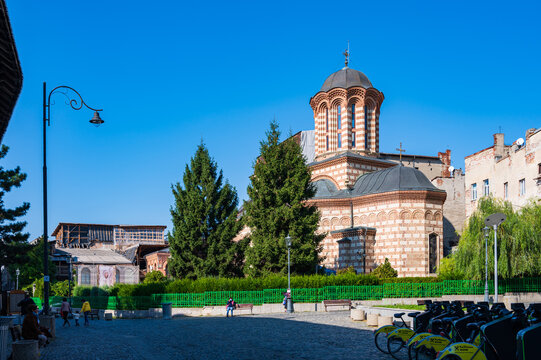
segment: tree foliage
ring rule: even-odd
[[[144,279],[144,283],[148,283],[159,282],[166,280],[166,277],[159,271],[149,271],[151,272],[147,273]]]
[[[20,187],[22,183],[26,178],[26,174],[21,172],[19,166],[12,170],[7,170],[0,166],[0,264],[6,266],[17,264],[23,264],[28,260],[26,254],[29,248],[27,241],[30,234],[22,232],[27,223],[23,221],[16,220],[25,215],[30,207],[29,203],[25,203],[12,209],[6,209],[4,205],[5,204],[4,195],[10,191],[14,187]],[[0,160],[6,156],[9,148],[3,144],[0,149]]]
[[[541,275],[541,204],[533,202],[515,212],[510,203],[490,197],[480,199],[477,209],[470,218],[460,240],[457,252],[453,256],[456,260],[456,267],[465,273],[466,278],[479,279],[484,278],[485,270],[485,240],[483,232],[485,217],[495,213],[503,213],[508,217],[498,228],[497,234],[498,242],[498,275],[502,278],[537,276]],[[488,240],[488,270],[489,276],[494,277],[494,233],[491,228]]]
[[[21,287],[31,284],[37,279],[42,278],[44,268],[43,264],[44,244],[43,237],[38,238],[37,245],[30,245],[26,255],[27,260],[24,264],[20,264],[17,266],[20,270],[19,282]],[[56,271],[56,267],[49,257],[49,274],[52,280],[54,278]]]
[[[385,262],[377,267],[371,274],[372,275],[378,277],[376,278],[384,279],[393,278],[397,277],[398,273],[397,272],[392,266],[390,263],[388,258],[385,258]]]
[[[279,144],[280,131],[277,123],[272,121],[266,139],[260,142],[260,155],[254,166],[254,171],[248,190],[249,201],[245,203],[247,225],[251,228],[250,245],[246,251],[245,274],[252,276],[260,276],[275,273],[287,274],[287,249],[284,238],[289,234],[292,238],[291,253],[291,268],[293,273],[303,274],[314,273],[316,265],[322,260],[319,256],[323,235],[316,234],[320,217],[317,207],[307,205],[306,201],[314,196],[315,191],[310,181],[311,174],[299,145],[291,138]]]
[[[169,237],[171,252],[171,260],[168,266],[173,276],[193,278],[208,276],[237,276],[241,274],[243,261],[241,245],[231,241],[241,228],[241,222],[237,221],[237,211],[238,199],[236,191],[226,180],[224,185],[223,172],[219,171],[216,162],[211,158],[205,145],[201,143],[190,163],[186,165],[183,181],[183,186],[179,183],[172,186],[175,202],[171,210],[173,230]]]

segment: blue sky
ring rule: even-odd
[[[42,234],[42,82],[47,81],[49,89],[62,84],[76,88],[90,106],[103,108],[104,125],[98,129],[88,124],[92,111],[75,111],[65,105],[62,95],[55,96],[48,136],[49,202],[49,234],[60,221],[121,224],[164,224],[170,228],[171,184],[182,179],[183,170],[202,138],[230,182],[237,188],[240,199],[244,199],[253,163],[270,120],[275,116],[285,134],[314,128],[309,101],[330,74],[344,66],[342,53],[350,40],[351,67],[366,73],[373,85],[386,95],[380,114],[380,152],[393,152],[401,141],[408,154],[435,155],[449,147],[454,167],[463,168],[465,156],[492,144],[492,135],[501,127],[509,144],[525,133],[526,129],[541,126],[540,89],[541,75],[540,2],[423,1],[273,2],[89,1],[54,1],[6,0],[24,76],[23,89],[3,142],[11,148],[2,165],[7,168],[19,165],[28,175],[28,180],[5,199],[8,207],[27,200],[32,206],[26,218],[32,239]]]

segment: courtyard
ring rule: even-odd
[[[372,329],[359,322],[352,322],[347,311],[336,311],[325,313],[304,313],[237,316],[232,318],[220,317],[176,317],[172,320],[150,319],[101,321],[92,320],[89,327],[75,327],[73,321],[71,327],[62,328],[62,319],[57,319],[56,337],[49,346],[41,350],[41,359],[207,359],[316,359],[367,360],[387,358],[374,347]]]

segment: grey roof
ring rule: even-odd
[[[157,251],[152,252],[145,255],[144,256],[145,258],[150,255],[158,253],[170,253],[170,249],[168,246],[167,248],[161,249]]]
[[[366,75],[359,71],[345,67],[340,70],[330,75],[325,81],[323,85],[320,90],[326,92],[334,88],[342,88],[347,89],[351,87],[356,87],[360,86],[366,89],[373,87]]]
[[[382,163],[396,165],[396,163],[392,161],[387,160],[373,157],[365,156],[359,154],[348,150],[342,153],[337,154],[331,157],[316,162],[308,163],[309,167],[317,164],[326,162],[346,156],[355,158],[369,160],[367,161]]]
[[[340,190],[329,180],[325,179],[319,180],[314,183],[316,190],[315,199],[323,199],[327,198],[332,199],[351,198],[365,195],[383,193],[397,191],[423,191],[446,192],[435,187],[421,171],[413,168],[398,165],[387,169],[381,170],[365,174],[358,178],[355,184],[351,190],[344,189]]]
[[[22,72],[7,10],[5,0],[0,0],[0,92],[0,142],[6,130],[18,98],[22,88],[23,78]]]
[[[138,244],[133,246],[132,246],[125,249],[122,253],[127,259],[133,263],[135,262],[136,258],[136,256],[139,245]]]
[[[67,248],[63,248],[61,249],[56,249],[55,254],[62,256],[69,254],[73,257],[77,257],[77,262],[75,263],[82,264],[131,264],[131,261],[122,255],[112,250],[106,249],[97,249]]]

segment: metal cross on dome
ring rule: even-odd
[[[344,51],[343,55],[345,56],[345,67],[348,67],[349,61],[350,52],[349,51],[349,40],[348,43],[348,48]]]
[[[402,144],[400,141],[400,147],[395,149],[397,150],[395,151],[399,151],[400,157],[400,163],[402,166],[402,153],[406,151],[406,150],[402,148]]]

